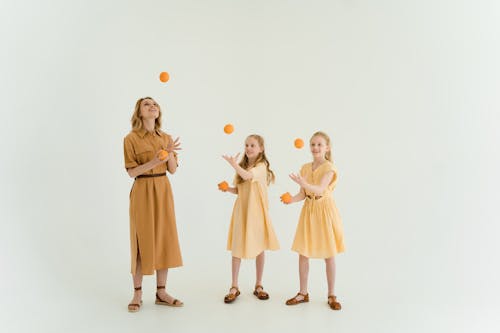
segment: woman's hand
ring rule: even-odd
[[[170,140],[165,150],[170,154],[178,150],[182,150],[182,148],[180,148],[180,144],[181,144],[179,140],[181,138],[177,137],[174,141]]]

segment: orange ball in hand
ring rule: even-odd
[[[285,193],[280,196],[280,198],[283,203],[287,204],[291,203],[292,199],[292,197],[290,193],[288,192]]]
[[[299,149],[303,148],[304,145],[304,141],[302,139],[298,138],[296,140],[295,138],[294,145],[295,147]]]
[[[227,182],[225,181],[224,181],[218,184],[218,186],[219,190],[224,191],[224,192],[228,190],[229,186]]]
[[[169,153],[167,151],[163,150],[161,150],[158,155],[158,158],[163,161],[164,160],[168,157]]]
[[[161,72],[159,78],[161,82],[166,82],[168,81],[170,77],[168,73],[166,72]]]
[[[232,124],[228,124],[224,126],[224,132],[227,134],[231,134],[234,130],[234,126]]]

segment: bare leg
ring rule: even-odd
[[[133,276],[132,274],[134,288],[137,288],[142,286],[142,282],[143,278],[141,262],[139,252],[136,259],[136,272]],[[140,303],[142,299],[142,290],[134,290],[134,295],[132,301],[129,303],[134,304],[140,304]]]
[[[233,256],[232,259],[232,287],[239,287],[238,286],[238,279],[240,266],[241,262],[241,258],[238,258]],[[236,294],[237,290],[234,288],[230,289],[230,293]]]
[[[328,287],[328,296],[333,295],[334,295],[335,275],[336,271],[335,262],[335,257],[332,256],[332,257],[325,259],[326,272]]]
[[[302,255],[299,255],[299,267],[300,287],[300,293],[303,294],[307,294],[308,279],[309,267],[309,258]]]
[[[256,285],[262,285],[262,279],[264,267],[265,259],[265,255],[264,250],[263,252],[259,254],[256,258]]]
[[[156,270],[157,287],[159,287],[164,286],[165,288],[163,288],[157,289],[157,294],[160,299],[165,302],[173,304],[175,300],[175,298],[170,295],[166,292],[166,285],[168,272],[168,269],[162,269],[160,270]],[[179,301],[179,305],[183,303]]]

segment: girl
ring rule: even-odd
[[[332,162],[331,157],[330,138],[324,132],[315,132],[310,140],[310,149],[313,156],[313,161],[302,166],[300,174],[290,174],[290,178],[300,186],[300,192],[288,200],[282,200],[287,204],[305,200],[297,227],[292,249],[299,253],[300,290],[296,296],[286,301],[286,305],[294,305],[309,301],[309,296],[307,290],[307,283],[309,267],[309,257],[325,259],[328,288],[328,304],[332,310],[341,310],[341,305],[334,294],[335,268],[334,256],[344,251],[343,230],[341,220],[331,193],[335,186],[337,179],[337,171]]]
[[[264,250],[276,250],[280,248],[274,232],[268,212],[267,186],[274,181],[275,176],[269,167],[269,162],[266,157],[264,149],[264,141],[262,137],[254,134],[247,137],[245,143],[245,154],[239,164],[237,162],[239,153],[233,157],[225,155],[223,157],[236,171],[235,181],[236,187],[222,188],[220,189],[237,195],[233,210],[227,244],[227,249],[232,251],[232,286],[224,299],[224,303],[232,303],[240,294],[238,286],[238,277],[241,258],[256,258],[256,283],[253,294],[260,300],[265,300],[269,298],[269,294],[262,288],[262,279],[264,264]]]
[[[174,142],[170,136],[160,130],[161,124],[161,111],[159,106],[150,96],[138,100],[131,120],[132,124],[132,131],[124,138],[124,145],[125,167],[130,177],[135,179],[130,195],[130,228],[131,250],[131,270],[135,292],[132,300],[128,307],[129,312],[138,312],[142,303],[142,281],[143,275],[152,275],[156,269],[157,284],[156,304],[182,307],[183,303],[166,293],[165,288],[168,268],[182,266],[182,262],[177,233],[172,190],[166,172],[175,173],[178,165],[175,151],[181,149],[178,137]]]

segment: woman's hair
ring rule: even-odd
[[[139,99],[138,99],[135,106],[134,112],[131,119],[132,126],[132,130],[136,130],[141,129],[143,128],[143,124],[142,119],[140,113],[140,109],[142,101],[149,99],[155,102],[156,104],[156,102],[153,98],[149,97],[144,97]],[[162,114],[160,106],[158,104],[159,115],[155,120],[155,130],[159,130],[161,127],[161,118]]]
[[[331,162],[332,162],[331,153],[330,137],[325,133],[321,131],[317,131],[311,136],[310,141],[311,142],[314,137],[319,136],[323,138],[326,142],[326,143],[329,148],[325,155],[325,159]]]
[[[274,172],[270,168],[270,164],[265,154],[264,141],[262,136],[256,134],[252,134],[247,137],[247,139],[252,138],[256,139],[259,145],[262,149],[262,151],[257,157],[252,167],[262,162],[266,165],[267,173],[267,184],[274,183],[275,179]],[[245,153],[242,159],[239,164],[243,169],[247,170],[247,168],[251,166],[248,158]],[[244,181],[242,177],[237,173],[236,180],[236,184],[240,184]]]

